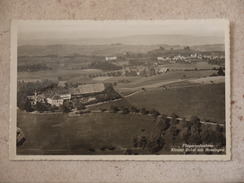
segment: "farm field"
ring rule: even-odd
[[[70,117],[66,114],[36,114],[23,112],[18,110],[18,121],[17,126],[22,129],[26,137],[26,141],[22,146],[18,147],[17,152],[19,154],[31,154],[35,155],[40,154],[90,154],[123,154],[126,148],[132,147],[131,140],[133,135],[141,131],[141,128],[146,129],[145,134],[156,133],[158,129],[154,123],[153,118],[149,116],[116,114],[110,113],[93,113]],[[112,146],[116,148],[112,150],[101,151],[99,148],[103,146]],[[92,152],[88,151],[92,148]]]
[[[130,97],[126,98],[130,104],[138,108],[144,107],[148,109],[152,109],[153,108],[157,110],[161,113],[168,114],[169,116],[173,112],[182,117],[189,118],[193,115],[197,116],[201,119],[211,120],[211,121],[220,123],[224,123],[225,117],[225,86],[222,82],[222,84],[215,84],[203,85],[200,87],[197,86],[187,87],[174,88],[166,90],[159,89],[145,91],[135,94]]]
[[[189,64],[182,64],[178,63],[172,64],[164,64],[163,66],[167,68],[174,69],[178,69],[182,70],[189,69],[196,69],[194,68],[201,69],[213,69],[215,66],[215,68],[219,68],[221,66],[219,65],[213,65],[203,61],[202,62],[198,62]]]
[[[208,77],[211,75],[217,72],[215,71],[209,70],[211,71],[179,71],[171,72],[164,74],[147,77],[134,77],[138,79],[132,81],[128,83],[120,83],[115,87],[116,91],[123,95],[127,95],[134,92],[143,89],[141,88],[151,89],[149,88],[154,88],[173,83],[177,83],[180,82],[185,81],[190,83],[190,81],[195,81],[195,80],[195,79],[206,78],[206,79],[202,81],[214,80],[214,77]],[[196,80],[197,82],[194,83],[199,83],[200,80]]]
[[[124,84],[119,84],[119,87],[123,88],[136,87],[142,87],[149,84],[157,83],[163,81],[173,81],[179,79],[187,79],[198,78],[207,77],[214,73],[216,73],[216,71],[208,70],[210,71],[179,71],[171,72],[164,74],[147,77],[144,77],[132,82]]]
[[[62,77],[63,79],[68,80],[72,78],[75,78],[80,76],[84,77],[84,75],[93,74],[101,73],[102,71],[103,70],[95,69],[84,69],[82,70],[50,70],[34,72],[18,72],[18,79],[53,79],[57,79],[58,77]]]

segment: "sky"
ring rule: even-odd
[[[198,36],[209,36],[224,37],[225,29],[226,25],[226,21],[220,20],[201,20],[195,21],[197,20],[193,21],[18,21],[18,44],[30,43],[34,40],[46,40],[53,39],[51,40],[79,39],[102,38],[108,38],[123,37],[137,35],[168,35],[170,34]]]

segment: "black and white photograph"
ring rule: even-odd
[[[31,21],[17,20],[12,22],[11,43],[11,137],[10,158],[18,160],[39,160],[43,159],[56,160],[230,160],[230,77],[229,54],[229,22],[225,20],[164,20],[151,21],[147,20],[115,21],[94,21],[90,20],[70,21],[53,20],[45,21]]]

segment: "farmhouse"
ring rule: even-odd
[[[80,85],[76,88],[71,88],[70,90],[71,96],[76,97],[89,96],[91,95],[100,93],[104,91],[105,89],[105,87],[103,83],[95,83],[97,84],[92,84]]]
[[[71,94],[69,93],[61,93],[49,92],[51,93],[46,93],[45,95],[47,103],[51,104],[53,107],[54,105],[57,106],[63,105],[64,101],[66,100],[70,100],[71,98]]]
[[[160,68],[158,71],[159,74],[163,74],[168,72],[170,70],[167,68],[162,67],[164,68]]]
[[[31,105],[35,105],[38,103],[36,102],[44,103],[46,98],[45,99],[45,95],[43,94],[37,94],[37,93],[36,91],[34,95],[31,95],[26,97],[30,100],[31,104]]]
[[[47,99],[47,103],[51,104],[53,106],[58,106],[63,105],[64,99],[62,99],[59,95],[55,93],[52,97],[48,97]]]

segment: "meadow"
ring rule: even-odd
[[[80,116],[70,116],[66,114],[36,114],[23,112],[18,110],[18,119],[17,126],[21,128],[25,135],[26,141],[23,145],[17,148],[17,154],[31,154],[35,155],[48,154],[74,154],[81,155],[90,154],[88,155],[97,154],[124,154],[126,148],[132,147],[131,139],[134,134],[141,132],[141,129],[146,129],[145,134],[157,133],[158,129],[154,123],[153,118],[149,116],[133,115],[127,115],[116,113],[94,113],[84,114]],[[99,149],[105,146],[116,148],[113,150],[107,150],[103,151]]]
[[[134,106],[138,108],[144,107],[148,109],[152,109],[153,108],[157,110],[161,113],[170,115],[171,113],[175,113],[182,117],[189,118],[193,115],[197,116],[201,119],[209,120],[215,122],[221,123],[225,123],[225,83],[219,84],[212,84],[199,86],[185,87],[173,88],[165,90],[158,88],[157,89],[140,92],[130,97],[126,98],[129,103]]]

